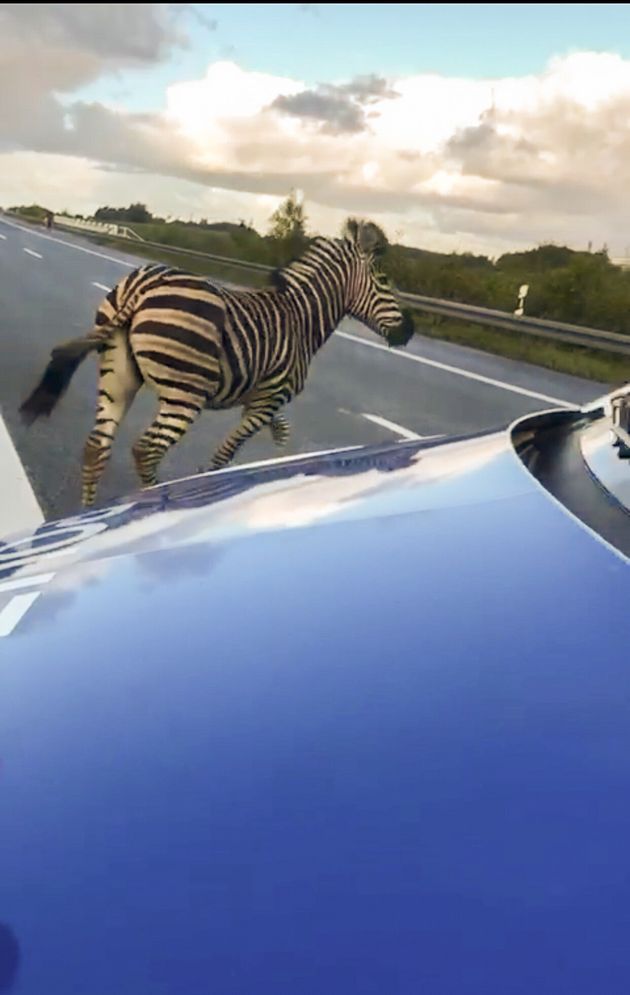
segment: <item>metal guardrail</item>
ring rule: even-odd
[[[630,336],[618,333],[523,315],[519,316],[510,313],[488,308],[398,291],[398,297],[413,309],[420,312],[458,319],[471,323],[490,326],[569,343],[613,353],[630,356]],[[267,265],[168,244],[141,240],[142,246],[167,251],[253,272],[270,273],[274,268]],[[129,242],[130,236],[116,232],[104,232],[86,227],[89,223],[83,222],[81,226],[84,234],[103,234]],[[75,220],[60,216],[55,218],[55,223],[58,227],[79,228],[78,224],[67,224]],[[120,228],[113,225],[106,228]],[[141,238],[134,232],[135,238]]]
[[[133,230],[127,226],[122,226],[115,223],[102,222],[92,219],[82,219],[69,217],[65,215],[53,215],[54,224],[58,227],[64,227],[85,233],[102,234],[136,240],[144,243],[144,239]]]
[[[425,312],[520,332],[557,341],[562,341],[612,352],[630,355],[630,336],[592,328],[527,316],[517,316],[509,313],[483,307],[399,292],[399,298],[417,309]]]

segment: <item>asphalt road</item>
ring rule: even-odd
[[[68,393],[53,416],[26,429],[20,422],[17,409],[42,372],[54,344],[88,330],[103,292],[142,260],[61,232],[43,233],[0,217],[0,410],[7,432],[3,433],[0,418],[0,494],[0,536],[24,525],[15,516],[28,518],[27,497],[15,490],[15,475],[24,467],[44,517],[55,518],[79,511],[81,450],[92,425],[96,396],[96,363],[90,358],[78,371]],[[286,409],[293,428],[288,454],[396,440],[412,433],[422,436],[457,434],[503,426],[520,415],[559,404],[580,404],[602,393],[607,387],[462,347],[418,336],[402,353],[380,347],[378,339],[355,322],[347,320],[314,360],[304,393]],[[208,464],[215,447],[238,419],[238,411],[205,414],[162,462],[161,480],[185,476]],[[130,454],[131,445],[153,418],[155,395],[141,391],[119,432],[111,460],[101,484],[98,503],[138,489]],[[267,431],[250,441],[236,457],[240,463],[279,456]]]

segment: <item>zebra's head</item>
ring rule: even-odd
[[[414,331],[413,319],[410,311],[401,309],[388,278],[380,269],[379,260],[384,254],[388,245],[386,237],[378,226],[370,222],[361,222],[350,218],[346,223],[344,231],[344,246],[351,262],[347,313],[363,323],[386,340],[392,346],[402,346],[408,343]]]

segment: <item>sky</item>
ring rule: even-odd
[[[0,206],[31,202],[90,215],[99,205],[142,201],[157,215],[197,219],[246,221],[265,231],[274,208],[293,189],[302,191],[311,232],[336,235],[348,214],[377,220],[393,240],[445,252],[480,252],[493,256],[547,242],[609,250],[614,259],[630,255],[630,37],[630,4],[368,4],[0,4]]]

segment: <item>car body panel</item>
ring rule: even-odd
[[[34,558],[32,537],[3,547],[4,591],[42,592],[0,648],[2,897],[0,915],[20,943],[19,995],[201,995],[207,993],[465,995],[627,993],[630,919],[630,667],[627,630],[628,562],[587,531],[538,486],[514,453],[507,431],[441,445],[403,444],[205,476],[156,488],[102,512],[54,527],[60,543],[90,522],[106,524],[90,536]]]

